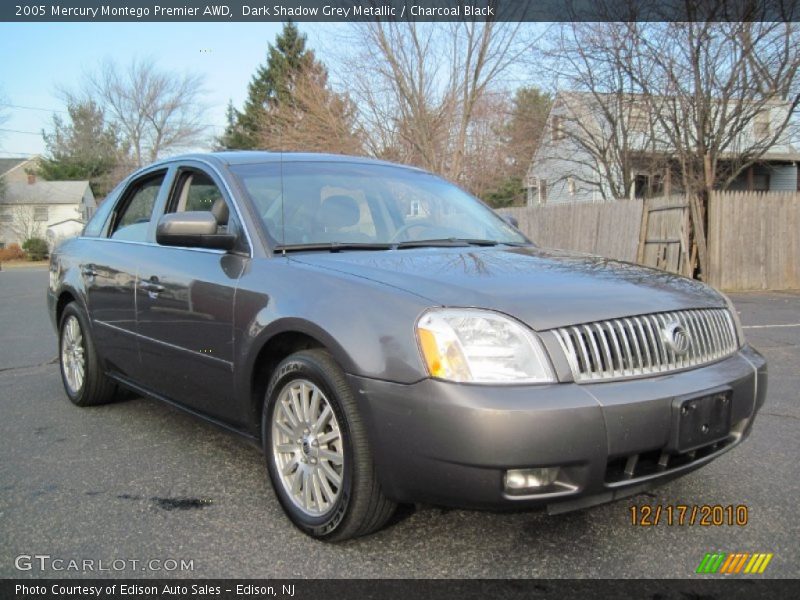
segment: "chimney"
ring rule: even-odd
[[[27,184],[32,185],[36,183],[36,177],[35,173],[27,173]]]

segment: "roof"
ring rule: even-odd
[[[151,164],[164,164],[184,160],[196,160],[210,162],[228,166],[235,165],[258,164],[280,162],[330,162],[370,164],[399,167],[420,170],[418,167],[400,164],[362,156],[357,156],[321,153],[299,152],[284,152],[237,150],[227,150],[214,152],[186,154],[163,159]],[[142,168],[148,168],[153,165],[147,165]]]
[[[68,223],[74,223],[82,227],[83,227],[84,223],[80,219],[74,218],[70,218],[48,225],[47,228],[48,229],[59,227]]]
[[[23,205],[81,204],[89,186],[89,181],[46,181],[38,180],[32,184],[25,182],[13,182],[5,184],[3,194],[0,198],[0,204]]]
[[[1,176],[30,160],[31,159],[25,158],[0,158],[0,176]]]

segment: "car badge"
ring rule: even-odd
[[[664,340],[667,345],[676,355],[681,356],[685,355],[691,347],[691,339],[688,332],[680,323],[673,322],[666,325],[663,329],[663,334]]]

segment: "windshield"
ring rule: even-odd
[[[416,246],[431,242],[527,244],[528,240],[486,206],[460,189],[436,176],[406,168],[380,165],[336,162],[286,162],[266,164],[234,165],[230,169],[240,180],[270,236],[278,246],[286,248],[318,245]]]

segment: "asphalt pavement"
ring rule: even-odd
[[[707,467],[646,494],[578,512],[549,517],[545,512],[497,513],[410,507],[402,510],[392,525],[369,537],[335,545],[316,542],[297,531],[283,515],[267,479],[259,449],[235,436],[152,400],[133,397],[100,408],[78,409],[65,399],[56,362],[56,340],[45,309],[46,269],[11,269],[0,273],[0,577],[236,577],[257,578],[350,577],[378,578],[619,577],[656,578],[691,577],[706,552],[766,552],[775,555],[762,577],[798,577],[800,573],[800,523],[797,500],[800,496],[800,293],[753,293],[733,295],[751,343],[767,356],[770,371],[769,396],[748,440]],[[749,520],[745,526],[632,526],[630,505],[746,505]]]

